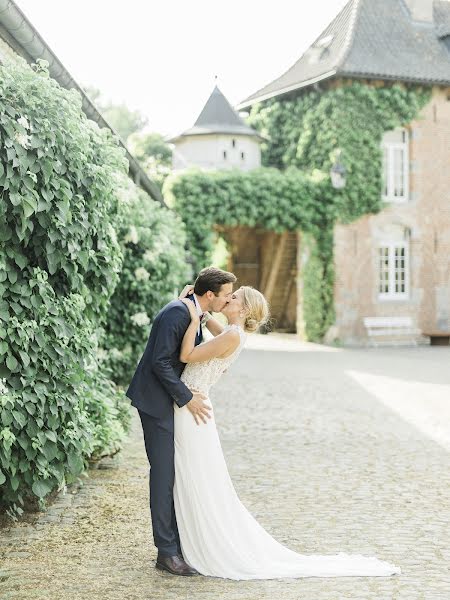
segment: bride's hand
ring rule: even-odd
[[[179,298],[177,299],[181,300],[187,296],[192,294],[194,290],[194,285],[190,284],[189,284],[187,285],[186,285],[179,296]]]
[[[196,309],[194,302],[188,299],[184,298],[181,300],[188,308],[190,313],[191,319],[191,321],[195,322],[198,325],[200,322],[199,316]]]

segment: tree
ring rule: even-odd
[[[172,151],[162,135],[156,132],[144,133],[143,129],[147,124],[147,118],[137,111],[132,111],[124,104],[116,105],[104,99],[100,90],[92,86],[85,86],[85,91],[109,124],[116,130],[131,152],[138,160],[150,178],[162,188],[163,183],[171,171]]]
[[[115,104],[110,101],[106,101],[103,97],[101,91],[92,86],[85,86],[84,90],[106,120],[118,134],[125,143],[131,134],[141,130],[146,126],[148,122],[147,118],[138,111],[132,111],[124,104]]]
[[[135,132],[129,137],[128,142],[130,151],[139,161],[147,173],[161,188],[166,178],[171,173],[172,151],[169,145],[165,142],[164,137],[160,134],[155,132],[151,133]]]
[[[130,150],[137,159],[144,162],[150,156],[154,157],[160,164],[168,166],[171,164],[172,152],[169,146],[165,141],[163,136],[158,133],[149,133],[135,132],[130,137],[128,141]]]

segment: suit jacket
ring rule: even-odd
[[[186,364],[179,360],[182,339],[191,321],[188,308],[179,300],[174,300],[163,307],[154,320],[146,347],[127,390],[126,394],[131,400],[131,405],[152,416],[162,418],[173,416],[173,400],[181,407],[191,400],[193,394],[180,379]],[[196,334],[195,345],[199,344],[202,340],[202,335]],[[188,297],[193,300],[193,296]]]

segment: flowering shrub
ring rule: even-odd
[[[150,198],[128,179],[122,182],[121,193],[121,203],[124,208],[125,214],[117,235],[123,246],[124,260],[119,282],[112,297],[103,343],[105,349],[104,362],[109,367],[111,375],[118,384],[127,385],[130,381],[137,363],[145,347],[153,319],[162,306],[174,298],[176,290],[192,277],[192,272],[186,260],[184,226],[176,213],[165,208]]]
[[[0,66],[0,186],[2,193],[0,213],[0,375],[2,379],[0,401],[0,503],[13,515],[21,512],[26,500],[44,507],[47,494],[74,480],[84,468],[87,458],[116,450],[127,423],[122,396],[118,396],[98,364],[97,351],[100,332],[122,263],[122,253],[113,227],[120,207],[116,189],[117,173],[127,173],[127,163],[123,152],[106,129],[101,129],[83,115],[79,93],[63,89],[49,77],[44,60],[34,69],[22,62]]]

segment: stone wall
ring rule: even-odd
[[[364,345],[368,340],[362,320],[364,316],[411,316],[416,326],[424,332],[450,330],[450,88],[435,87],[430,101],[424,108],[418,118],[409,124],[409,163],[410,167],[409,186],[409,201],[404,203],[388,203],[379,214],[363,216],[352,224],[336,224],[334,233],[335,249],[334,255],[336,278],[334,291],[336,314],[336,324],[339,330],[339,337],[344,344]],[[410,291],[408,299],[384,300],[378,298],[378,243],[390,239],[395,240],[402,236],[409,244],[410,266]]]
[[[0,37],[0,63],[5,61],[8,60],[18,60],[18,55],[5,40]],[[1,37],[1,32],[0,35]]]

